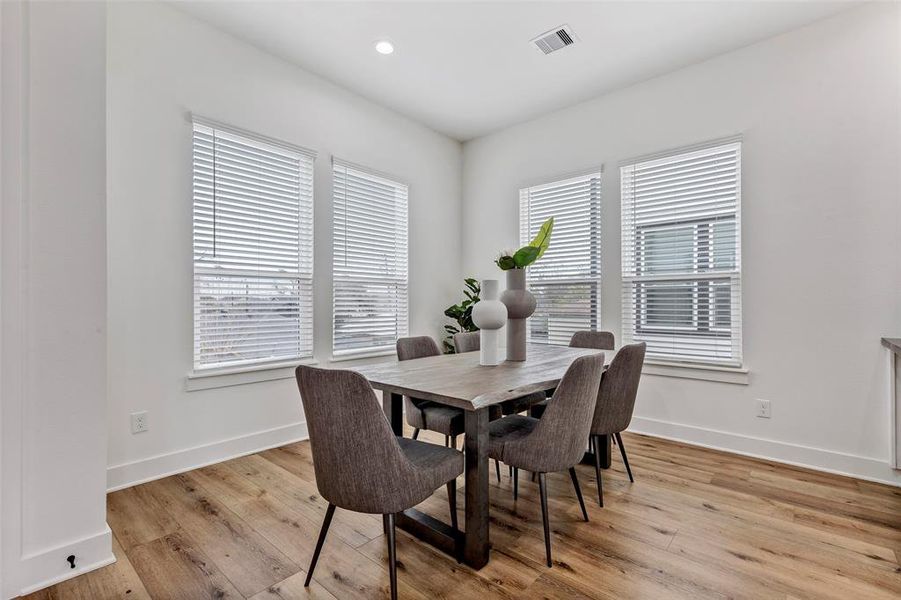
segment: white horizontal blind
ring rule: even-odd
[[[335,357],[394,351],[396,339],[408,335],[408,189],[406,185],[359,167],[335,159],[333,166],[333,353]]]
[[[742,364],[741,329],[740,200],[741,196],[741,141],[735,141],[621,165],[622,216],[623,334],[625,343],[643,341],[648,343],[648,356],[664,360],[738,366]]]
[[[530,320],[529,336],[531,342],[567,345],[574,332],[581,330],[596,330],[600,322],[600,291],[601,273],[600,252],[601,230],[600,218],[601,198],[601,174],[600,171],[520,190],[520,243],[525,246],[534,238],[542,224],[552,216],[555,220],[550,246],[542,258],[528,269],[528,287],[537,299],[537,309]]]
[[[194,369],[199,370],[293,360],[312,357],[313,324],[312,311],[313,153],[196,119],[193,124],[193,254],[194,276]]]

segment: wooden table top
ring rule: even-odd
[[[375,389],[434,401],[466,410],[475,410],[534,392],[554,389],[573,360],[578,357],[601,352],[605,352],[605,361],[608,365],[616,352],[529,343],[527,360],[522,362],[504,362],[497,366],[480,366],[478,352],[436,356],[404,361],[382,363],[353,368],[367,378]]]

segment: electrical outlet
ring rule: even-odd
[[[762,418],[771,418],[771,403],[769,400],[759,399],[757,401],[757,417]]]
[[[133,434],[148,431],[148,414],[146,410],[141,412],[136,412],[131,414],[131,430]]]

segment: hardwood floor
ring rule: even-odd
[[[491,478],[491,562],[480,571],[474,571],[398,531],[399,591],[402,598],[740,598],[813,598],[868,599],[901,598],[901,489],[894,488],[626,433],[625,440],[636,481],[630,485],[616,451],[613,468],[604,473],[605,508],[597,507],[593,468],[578,467],[591,522],[584,523],[566,472],[548,476],[554,567],[546,568],[537,484],[521,476],[519,498],[514,502],[505,469],[500,485]],[[337,510],[311,588],[303,588],[303,581],[327,503],[317,494],[308,442],[297,443],[109,494],[107,518],[115,536],[117,563],[31,595],[28,599],[139,599],[250,598],[260,600],[375,598],[387,596],[388,578],[381,517]],[[446,497],[443,488],[419,508],[446,521]],[[422,437],[441,444],[440,436]]]

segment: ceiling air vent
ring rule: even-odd
[[[568,25],[565,24],[540,35],[530,42],[545,54],[549,54],[570,45],[574,44],[577,38],[572,30]]]

